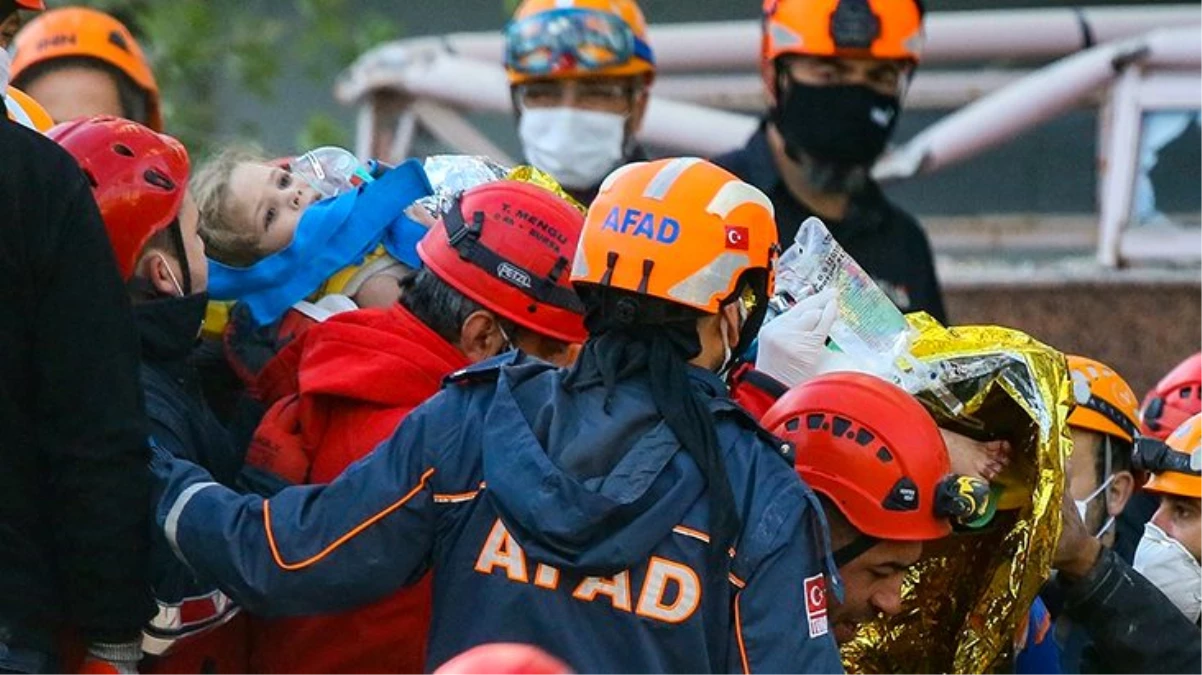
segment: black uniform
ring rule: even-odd
[[[851,197],[847,218],[837,223],[823,219],[836,240],[873,278],[880,287],[903,312],[925,311],[941,322],[946,323],[946,316],[929,243],[923,230],[914,218],[888,201],[875,182]],[[742,149],[714,158],[713,162],[764,192],[774,204],[781,246],[786,247],[793,242],[802,222],[815,214],[793,196],[779,176],[766,136],[766,125],[762,125]]]
[[[0,117],[0,295],[4,311],[0,315],[0,670],[54,667],[46,663],[28,663],[29,653],[50,654],[55,630],[66,621],[91,642],[123,643],[136,640],[154,610],[148,584],[149,452],[138,377],[138,343],[126,293],[88,183],[73,159],[57,143]]]
[[[1202,633],[1150,582],[1136,572],[1114,551],[1104,548],[1095,565],[1084,578],[1072,583],[1064,583],[1064,613],[1087,633],[1091,643],[1083,655],[1080,672],[1145,673],[1198,673],[1202,667]]]

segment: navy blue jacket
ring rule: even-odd
[[[218,421],[205,402],[197,371],[186,361],[196,342],[196,334],[203,311],[203,297],[161,299],[135,305],[134,314],[142,346],[141,379],[152,444],[156,450],[203,466],[223,483],[232,485],[242,464],[244,451],[235,448],[226,430]],[[180,639],[206,631],[231,619],[239,609],[214,586],[202,582],[176,558],[161,534],[155,534],[151,549],[151,580],[157,607],[156,615],[144,630],[143,648],[148,654],[163,655]]]
[[[540,645],[581,672],[841,672],[839,653],[826,627],[821,585],[824,578],[837,585],[820,507],[771,439],[728,399],[723,383],[711,373],[692,368],[694,387],[710,403],[743,528],[730,557],[714,568],[706,534],[710,501],[700,471],[653,408],[647,382],[634,378],[619,382],[608,414],[602,411],[603,387],[571,391],[561,385],[565,372],[517,358],[505,368],[492,363],[457,374],[442,392],[410,414],[393,437],[328,485],[291,487],[266,500],[236,494],[209,481],[203,471],[157,453],[154,464],[161,491],[156,517],[181,558],[253,612],[283,614],[326,612],[353,607],[392,592],[433,568],[434,609],[427,663],[432,667],[469,648],[486,642],[515,641]],[[816,601],[807,623],[806,592]]]
[[[943,324],[948,322],[930,245],[923,229],[913,217],[889,201],[875,182],[869,182],[865,189],[851,196],[848,212],[843,220],[838,222],[823,219],[835,239],[864,269],[903,312],[926,311]],[[765,126],[761,126],[742,149],[714,158],[713,162],[763,191],[774,204],[779,238],[783,248],[792,244],[803,221],[815,213],[791,193],[780,177],[769,146]]]

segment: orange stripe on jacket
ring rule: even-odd
[[[743,669],[744,675],[750,675],[751,671],[748,660],[744,643],[741,627],[741,620],[739,606],[739,601],[741,597],[741,592],[735,594],[734,609],[734,620],[736,633],[736,637]]]
[[[266,534],[273,558],[277,565],[285,570],[294,571],[310,566],[321,560],[343,544],[383,518],[402,507],[412,498],[425,488],[428,480],[435,472],[435,468],[430,468],[423,473],[417,485],[408,493],[397,501],[361,523],[350,531],[340,537],[320,552],[309,558],[296,563],[288,563],[284,561],[275,543],[270,520],[270,500],[264,500],[264,519]]]

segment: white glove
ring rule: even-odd
[[[764,327],[759,334],[759,344],[755,368],[790,388],[815,376],[826,351],[824,345],[838,310],[835,290],[827,289],[818,294],[805,298]]]

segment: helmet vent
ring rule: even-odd
[[[176,185],[169,177],[154,169],[149,169],[144,172],[143,177],[146,182],[165,191],[172,191],[176,189]]]
[[[870,432],[862,428],[856,432],[855,438],[855,442],[862,447],[866,447],[875,440],[875,436]]]
[[[128,43],[124,36],[118,31],[114,30],[109,33],[108,38],[108,42],[126,52],[130,52]]]
[[[800,425],[800,419],[795,417],[787,421],[785,425],[786,430],[792,432],[797,431]]]
[[[820,429],[823,425],[825,416],[821,414],[809,414],[806,419],[807,429],[814,430]]]
[[[883,463],[887,463],[892,461],[893,457],[890,451],[886,447],[882,446],[878,450],[876,454],[877,458]]]
[[[852,423],[851,420],[842,417],[834,416],[832,432],[836,436],[843,436],[848,433]]]
[[[132,149],[128,146],[124,144],[120,143],[113,144],[113,150],[116,154],[131,158],[135,156],[135,154]]]

